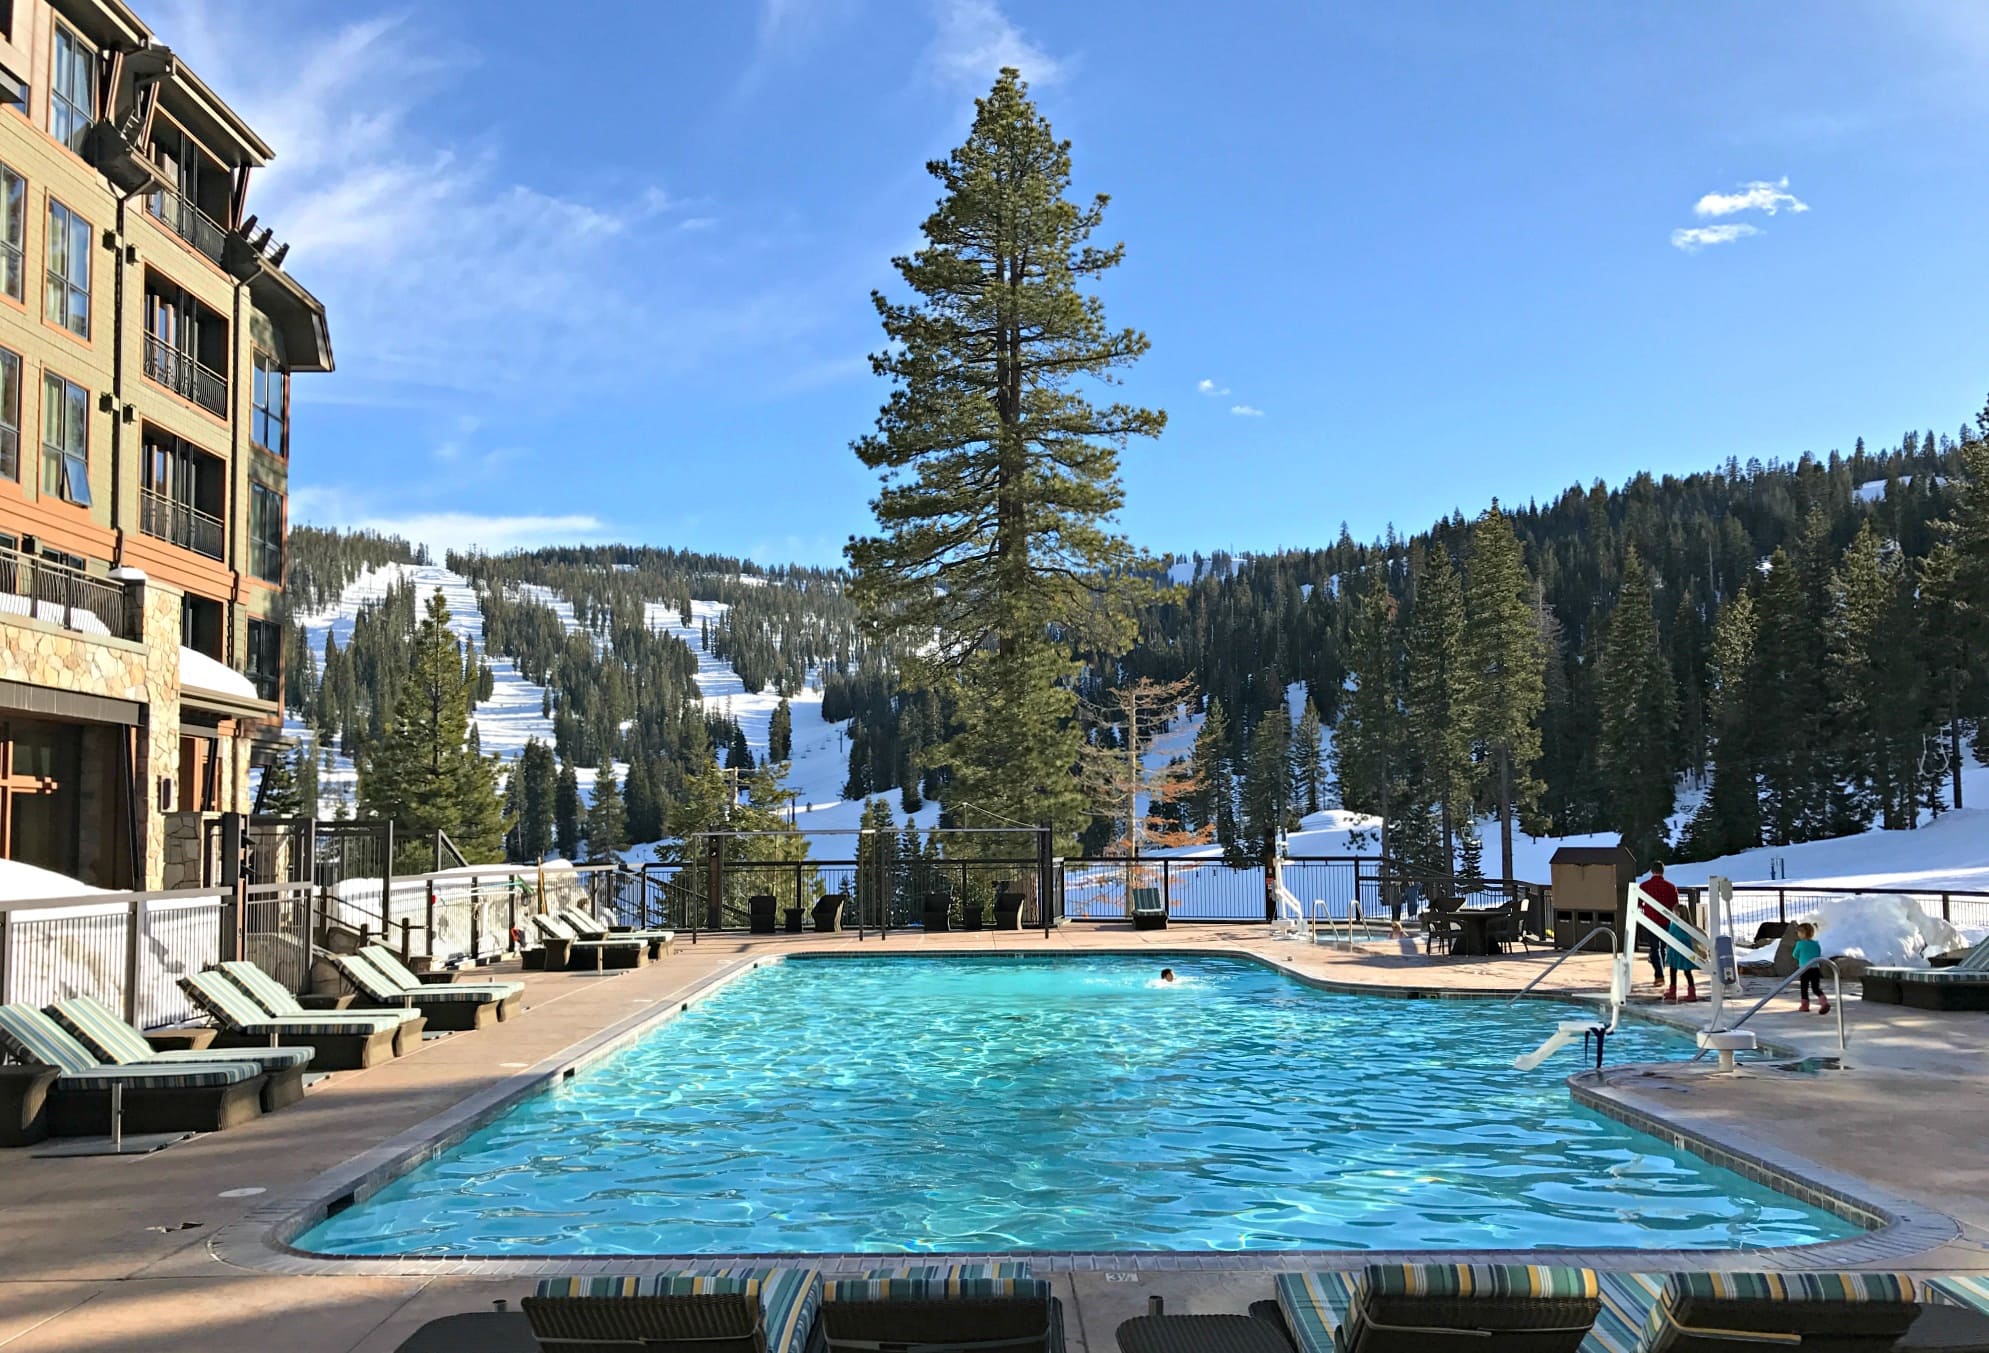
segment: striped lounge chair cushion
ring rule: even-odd
[[[229,1030],[254,1036],[269,1033],[308,1035],[368,1035],[404,1022],[396,1013],[359,1016],[272,1016],[259,1009],[250,999],[217,971],[206,971],[181,977],[178,983],[195,1005]]]
[[[1973,946],[1956,965],[1960,970],[1982,972],[1989,972],[1989,939],[1984,939]]]
[[[64,1071],[59,1079],[62,1087],[78,1089],[108,1089],[115,1083],[126,1089],[180,1089],[224,1087],[252,1079],[262,1073],[260,1068],[247,1062],[208,1061],[173,1065],[151,1064],[135,1066],[101,1066],[75,1072]]]
[[[220,971],[270,1015],[280,1019],[325,1019],[324,1012],[312,1012],[303,1007],[287,989],[254,964],[242,961],[231,961],[220,964]],[[419,1011],[394,1008],[390,1009],[349,1009],[336,1012],[336,1018],[343,1021],[369,1020],[384,1025],[407,1023],[419,1017]]]
[[[1886,974],[1896,981],[1935,984],[1980,984],[1989,983],[1989,972],[1956,966],[1944,968],[1889,970]]]
[[[1913,1281],[1905,1275],[1885,1273],[1821,1272],[1685,1272],[1667,1274],[1642,1323],[1642,1353],[1663,1353],[1684,1337],[1708,1330],[1722,1330],[1742,1335],[1769,1333],[1791,1336],[1793,1341],[1808,1333],[1853,1333],[1848,1327],[1854,1320],[1842,1307],[1891,1308],[1910,1313],[1916,1299]],[[1903,1334],[1911,1314],[1900,1315],[1897,1330]],[[1647,1291],[1655,1275],[1641,1275],[1640,1287]],[[1806,1318],[1797,1312],[1806,1305],[1815,1311]]]
[[[47,1011],[57,1022],[106,1062],[118,1065],[156,1065],[163,1062],[246,1062],[268,1072],[309,1065],[316,1051],[308,1046],[258,1049],[185,1049],[159,1052],[138,1032],[97,1001],[86,997],[62,1001]]]
[[[1953,1276],[1922,1281],[1922,1291],[1939,1304],[1969,1307],[1985,1315],[1989,1315],[1989,1276]]]
[[[64,1072],[83,1072],[97,1067],[100,1061],[90,1050],[43,1012],[29,1005],[11,1004],[0,1007],[0,1040],[14,1056],[26,1062],[55,1068]]]
[[[1053,1291],[1049,1280],[1033,1277],[1027,1263],[1001,1262],[942,1265],[903,1265],[873,1269],[861,1274],[827,1280],[823,1288],[823,1301],[924,1301],[960,1297],[984,1298],[1013,1297],[1047,1299]]]
[[[644,1275],[576,1277],[556,1277],[539,1280],[535,1295],[540,1298],[620,1298],[642,1296],[683,1296],[737,1294],[758,1297],[769,1353],[800,1353],[813,1326],[821,1292],[820,1274],[814,1269],[737,1266],[718,1268],[707,1274],[667,1270]]]
[[[1564,1266],[1411,1264],[1407,1265],[1368,1265],[1359,1274],[1333,1271],[1277,1274],[1274,1285],[1278,1306],[1303,1353],[1325,1353],[1356,1348],[1369,1326],[1414,1325],[1413,1308],[1418,1301],[1534,1301],[1599,1302],[1600,1280],[1591,1270]],[[1572,1348],[1588,1325],[1587,1318],[1554,1316]]]
[[[421,991],[424,996],[436,988],[423,983],[418,976],[409,969],[392,950],[378,945],[368,945],[359,952],[378,971],[403,991]],[[524,990],[524,984],[520,982],[494,981],[488,982],[449,984],[453,989],[467,991],[490,991],[506,996]]]

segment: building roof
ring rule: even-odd
[[[1618,845],[1605,847],[1595,846],[1563,846],[1557,849],[1550,858],[1550,864],[1634,864],[1634,856],[1627,848]]]

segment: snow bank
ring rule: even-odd
[[[1965,948],[1967,938],[1950,923],[1926,913],[1911,898],[1859,895],[1833,901],[1816,910],[1791,919],[1816,924],[1818,942],[1825,957],[1862,959],[1874,966],[1929,967],[1928,956]],[[1742,954],[1765,959],[1773,957],[1776,946],[1770,945]]]
[[[24,863],[0,858],[0,903],[50,899],[66,899],[105,893],[109,891],[82,883],[65,875]]]
[[[256,700],[260,698],[254,685],[248,678],[214,659],[191,648],[181,646],[179,650],[179,679],[181,687],[238,699]]]

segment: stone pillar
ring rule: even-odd
[[[111,575],[124,585],[129,605],[141,619],[141,641],[145,650],[145,726],[139,730],[134,767],[134,809],[145,858],[135,863],[134,873],[140,889],[157,890],[165,887],[167,853],[166,812],[160,808],[160,781],[172,780],[176,796],[180,754],[179,663],[182,594],[175,588],[149,580],[141,570],[121,567]]]

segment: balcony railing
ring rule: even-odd
[[[141,491],[141,529],[146,534],[215,559],[223,558],[225,529],[221,518],[150,489]]]
[[[23,616],[54,623],[73,632],[139,640],[137,609],[128,605],[125,589],[116,582],[92,577],[79,570],[12,549],[0,549],[0,617]]]
[[[157,190],[149,197],[148,210],[169,229],[216,263],[223,261],[227,231],[193,204],[176,193],[166,190]]]
[[[215,414],[226,417],[228,413],[228,378],[205,366],[192,356],[177,349],[155,335],[147,333],[145,341],[145,375]]]

